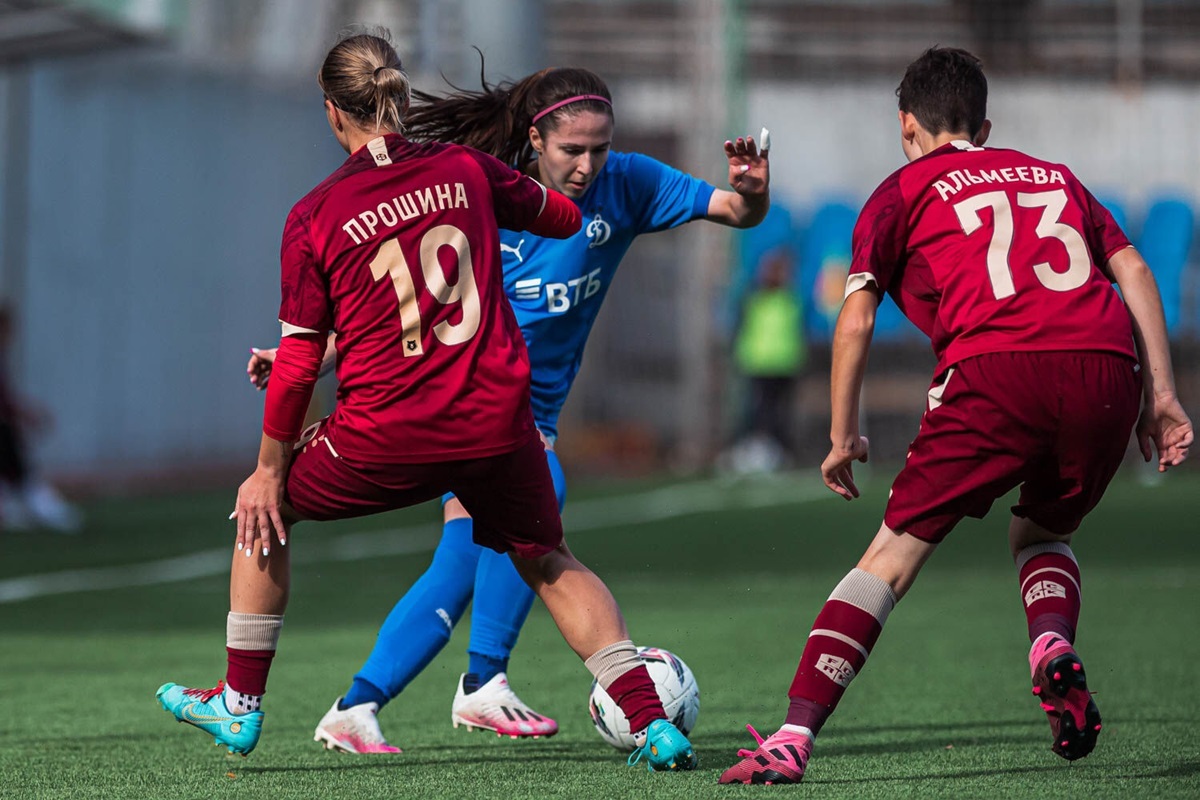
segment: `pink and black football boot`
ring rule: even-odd
[[[738,751],[741,761],[724,771],[719,780],[720,784],[793,784],[801,782],[813,745],[812,739],[785,726],[764,740],[750,724],[747,728],[758,744],[755,750],[742,749]]]
[[[1057,635],[1046,634],[1036,640],[1030,652],[1030,663],[1032,674],[1033,692],[1048,716],[1053,736],[1052,751],[1071,762],[1092,753],[1102,726],[1100,714],[1088,688],[1083,665],[1071,644]]]

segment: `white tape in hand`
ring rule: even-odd
[[[770,150],[770,132],[765,126],[761,130],[759,142],[759,149],[760,153],[765,154]]]

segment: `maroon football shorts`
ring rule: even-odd
[[[962,361],[934,379],[925,413],[905,465],[894,482],[883,520],[888,527],[930,542],[940,542],[964,516],[983,518],[994,501],[1021,484],[1020,500],[1011,511],[1059,535],[1073,532],[1098,502],[1122,461],[1139,412],[1141,379],[1136,366],[1129,358],[1101,352],[1046,351],[985,354]]]
[[[286,500],[302,519],[322,521],[369,515],[418,504],[452,491],[472,516],[474,542],[500,552],[512,551],[523,558],[537,558],[557,548],[563,541],[562,525],[544,447],[536,433],[512,452],[480,458],[419,464],[367,464],[340,457],[323,434],[324,420],[306,431],[292,464],[286,486]]]

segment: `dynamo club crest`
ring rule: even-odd
[[[611,227],[609,223],[603,219],[598,212],[594,217],[587,225],[585,229],[585,233],[590,240],[589,249],[597,247],[606,243],[611,236]]]

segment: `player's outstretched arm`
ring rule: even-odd
[[[715,190],[710,200],[706,216],[707,220],[739,228],[753,227],[761,222],[766,215],[770,205],[769,186],[770,179],[768,153],[769,147],[769,131],[764,127],[758,143],[751,135],[724,142],[724,150],[729,163],[729,182],[733,191]]]
[[[247,365],[247,376],[251,383],[260,391],[266,388],[277,352],[277,348],[255,348],[250,348],[251,356]],[[335,334],[330,333],[320,367],[320,375],[324,376],[332,370],[336,359]]]
[[[831,450],[821,466],[823,480],[831,490],[850,501],[860,494],[853,477],[853,461],[868,461],[869,441],[859,433],[859,402],[879,298],[870,287],[852,293],[846,298],[836,324],[833,343],[831,377]]]
[[[1150,461],[1153,456],[1151,444],[1158,453],[1158,468],[1161,473],[1184,462],[1194,438],[1193,426],[1177,397],[1164,313],[1158,288],[1152,272],[1135,248],[1129,247],[1114,254],[1106,265],[1108,273],[1120,288],[1130,315],[1138,354],[1141,361],[1144,396],[1143,409],[1137,428],[1139,446],[1146,461]]]

